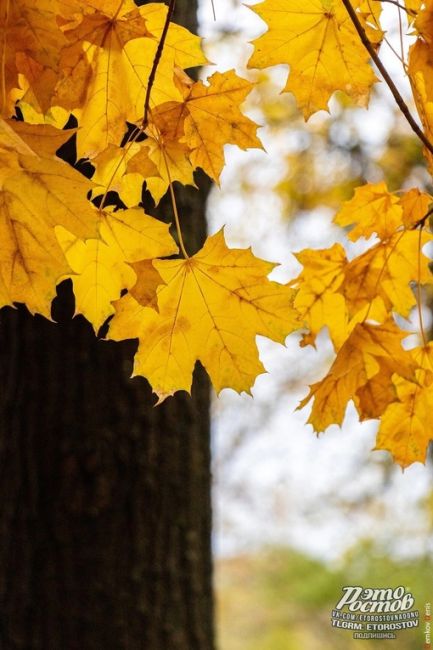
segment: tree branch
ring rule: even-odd
[[[148,115],[150,107],[150,101],[152,88],[154,84],[156,74],[163,50],[170,23],[175,9],[176,0],[170,0],[166,18],[162,33],[158,45],[153,62],[151,71],[149,76],[144,105],[144,114],[142,124],[142,130],[146,128],[148,123]]]
[[[362,43],[368,52],[390,90],[399,108],[414,132],[433,156],[433,145],[428,139],[411,114],[408,107],[382,62],[369,39],[354,9],[351,4],[350,0],[342,0],[345,7]]]

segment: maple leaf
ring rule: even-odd
[[[378,296],[382,299],[387,310],[393,309],[404,317],[408,316],[411,309],[417,302],[411,287],[412,282],[423,284],[431,281],[431,277],[428,267],[429,259],[420,250],[426,242],[431,241],[432,237],[430,233],[422,232],[421,237],[418,232],[411,230],[396,233],[391,237],[377,244],[352,260],[346,267],[344,284],[341,290],[346,299],[350,314],[355,313],[370,303]]]
[[[417,227],[422,219],[425,219],[425,217],[433,200],[433,197],[426,193],[422,192],[417,188],[412,188],[401,197],[400,201],[403,211],[402,220],[405,228],[409,229]]]
[[[393,396],[391,377],[395,373],[414,382],[417,365],[409,353],[401,348],[401,341],[409,334],[400,330],[392,320],[380,325],[365,323],[357,324],[348,338],[337,354],[336,358],[325,378],[310,386],[310,391],[297,408],[302,408],[314,397],[314,401],[309,421],[317,432],[324,431],[330,424],[342,424],[348,401],[355,398],[355,404],[359,409],[367,399],[366,387],[369,382],[374,381],[375,391],[379,388],[383,395]],[[362,398],[357,400],[360,390]]]
[[[28,145],[33,152],[37,151],[40,156],[54,157],[57,151],[76,131],[76,129],[69,129],[65,130],[56,128],[49,124],[29,124],[21,121],[13,120],[8,120],[3,123],[8,125],[17,135],[20,139]]]
[[[429,343],[426,347],[411,349],[410,353],[419,367],[416,374],[417,383],[409,382],[397,376],[394,381],[398,401],[389,404],[382,417],[376,441],[376,449],[383,449],[390,452],[396,461],[404,468],[415,462],[425,462],[428,445],[433,436],[430,425],[433,408],[433,393],[431,384],[433,379],[433,344]]]
[[[294,302],[294,306],[298,311],[301,319],[305,320],[310,333],[307,339],[308,343],[313,344],[316,336],[323,327],[327,326],[332,340],[337,350],[342,344],[347,336],[348,313],[344,297],[339,290],[345,279],[344,271],[347,261],[344,249],[340,244],[334,244],[330,249],[322,250],[313,250],[307,249],[295,255],[304,268],[292,285],[299,286]]]
[[[101,200],[108,191],[116,191],[124,204],[128,207],[135,207],[141,202],[143,181],[149,174],[158,175],[156,167],[149,159],[140,159],[137,169],[129,168],[129,163],[136,159],[141,152],[140,145],[135,142],[130,142],[126,148],[110,145],[93,159],[92,164],[96,167],[92,179],[96,186],[93,192],[94,197],[101,196]]]
[[[81,237],[96,235],[97,212],[85,197],[92,186],[90,182],[67,164],[49,157],[38,156],[4,120],[0,121],[0,305],[11,305],[15,302],[24,302],[31,312],[38,312],[49,317],[51,300],[55,295],[55,287],[61,276],[69,271],[69,267],[55,236],[54,227],[61,223],[69,228],[71,232]]]
[[[56,15],[58,7],[58,0],[40,0],[36,3],[31,0],[10,0],[1,4],[0,11],[0,42],[2,81],[0,88],[1,114],[8,117],[14,112],[14,105],[17,97],[12,94],[12,90],[20,88],[19,73],[26,75],[32,81],[32,93],[37,96],[39,104],[46,110],[49,106],[49,102],[56,82],[59,62],[59,54],[66,41],[56,22]]]
[[[140,276],[136,287],[115,303],[116,314],[110,324],[109,339],[140,338],[134,365],[134,375],[140,374],[147,378],[161,401],[178,390],[190,391],[193,370],[197,359],[204,365],[217,392],[228,386],[239,392],[249,392],[256,376],[265,370],[259,359],[255,338],[259,334],[283,343],[286,335],[299,325],[292,305],[293,289],[266,279],[274,265],[254,257],[249,249],[227,249],[222,230],[208,239],[202,249],[192,258],[154,261],[153,264],[163,283],[157,289],[158,311],[150,307],[148,292],[142,297]]]
[[[202,168],[217,183],[224,164],[223,145],[228,144],[234,144],[243,149],[252,148],[262,148],[262,144],[256,135],[257,125],[251,120],[241,113],[239,107],[253,88],[252,83],[237,76],[233,69],[224,73],[217,72],[208,78],[208,86],[199,81],[192,86],[185,100],[185,106],[187,113],[184,125],[184,140],[191,150],[190,159],[193,166]]]
[[[201,167],[217,184],[224,164],[224,144],[234,144],[243,149],[263,147],[256,134],[258,125],[241,112],[240,106],[254,87],[253,83],[236,75],[233,69],[224,73],[216,72],[208,78],[208,86],[201,81],[191,83],[185,82],[180,86],[184,97],[183,102],[168,102],[159,106],[152,113],[151,124],[145,132],[151,137],[143,145],[148,151],[148,155],[156,165],[159,173],[159,180],[153,180],[147,184],[157,202],[168,188],[169,180],[178,180],[184,184],[194,184],[192,173],[195,168]]]
[[[195,186],[193,175],[193,167],[189,158],[189,147],[182,141],[184,134],[184,104],[175,102],[169,102],[156,107],[151,114],[151,121],[146,130],[147,137],[141,145],[140,149],[127,165],[128,172],[141,174],[146,181],[146,187],[150,192],[156,203],[158,203],[169,187],[170,182],[178,181],[185,185]]]
[[[119,7],[118,3],[97,3],[91,15],[86,15],[87,1],[73,3],[80,6],[84,12],[82,20],[77,24],[77,17],[66,19],[62,28],[71,45],[63,50],[62,65],[64,72],[56,87],[56,101],[62,106],[74,111],[80,122],[80,129],[77,136],[78,157],[94,157],[110,144],[118,144],[124,134],[127,121],[134,123],[143,115],[147,86],[167,10],[166,5],[150,4],[137,8],[128,2]],[[199,47],[200,39],[178,26],[171,23],[168,31],[167,44],[163,49],[157,68],[152,90],[152,104],[156,105],[171,100],[181,99],[180,93],[174,81],[174,69],[177,64],[199,65],[206,60]],[[148,23],[155,32],[156,37],[148,31]]]
[[[428,259],[422,251],[423,246],[431,239],[431,235],[424,231],[420,233],[413,229],[426,214],[426,205],[429,201],[429,197],[411,190],[400,197],[390,193],[384,183],[368,184],[356,189],[353,198],[346,202],[333,220],[340,226],[353,226],[347,236],[354,241],[362,237],[368,238],[375,233],[381,240],[365,252],[348,263],[345,269],[345,278],[340,291],[345,296],[350,315],[354,314],[379,296],[387,310],[393,309],[406,318],[416,302],[411,286],[413,282],[422,283],[429,282],[431,278],[428,268]]]
[[[358,104],[367,105],[370,89],[376,78],[368,62],[368,56],[342,3],[335,0],[306,0],[300,4],[298,0],[266,0],[250,8],[260,16],[268,25],[268,31],[253,42],[255,50],[248,63],[249,68],[264,68],[278,64],[290,64],[290,74],[284,90],[293,93],[306,119],[321,108],[327,110],[330,97],[337,90],[343,91]],[[383,35],[379,29],[374,30],[370,22],[370,39],[377,43]],[[355,0],[352,4],[355,9],[360,8],[365,9],[365,3]],[[361,11],[359,15],[360,21],[366,26],[366,13]]]
[[[398,197],[389,192],[384,181],[374,184],[367,184],[355,189],[354,197],[346,202],[334,218],[334,222],[343,227],[355,224],[355,228],[351,229],[348,236],[353,242],[362,236],[368,239],[374,232],[383,240],[394,234],[397,228],[403,224],[402,219],[403,211]]]
[[[137,278],[133,268],[129,263],[177,253],[177,246],[169,234],[169,226],[147,215],[139,208],[104,214],[99,225],[100,238],[83,241],[63,228],[56,228],[57,238],[74,273],[67,276],[72,279],[75,297],[75,314],[81,313],[90,321],[97,332],[103,323],[114,311],[111,302],[120,297],[122,290],[131,288],[136,282]]]
[[[415,102],[421,121],[423,125],[425,134],[431,142],[433,139],[433,93],[432,89],[433,79],[433,61],[432,44],[423,40],[418,38],[414,45],[412,45],[409,51],[408,71],[410,76],[411,85]],[[430,173],[433,169],[433,155],[424,147],[424,154],[428,162]]]

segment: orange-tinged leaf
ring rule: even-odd
[[[89,320],[97,332],[107,317],[114,313],[112,302],[120,297],[122,290],[131,288],[136,282],[137,277],[130,263],[152,258],[171,255],[177,252],[177,246],[169,234],[169,225],[145,214],[139,207],[132,209],[104,214],[99,226],[100,238],[83,240],[78,238],[63,228],[56,228],[57,237],[73,272],[69,277],[72,279],[75,297],[76,313],[81,313]]]
[[[389,394],[392,374],[396,373],[410,380],[415,381],[415,372],[417,365],[410,354],[402,348],[401,341],[408,335],[398,328],[392,320],[380,325],[365,323],[356,325],[346,342],[339,351],[335,360],[325,378],[310,387],[310,392],[298,408],[305,406],[312,398],[314,401],[309,421],[317,432],[323,431],[331,424],[342,424],[348,401],[355,398],[359,390],[364,388],[371,380],[375,379],[375,385],[385,394]],[[361,394],[363,400],[368,399],[365,390]],[[355,404],[359,407],[359,401]]]
[[[393,456],[395,461],[404,468],[415,462],[425,462],[428,445],[433,438],[431,423],[433,408],[433,393],[431,384],[433,369],[433,347],[431,343],[426,347],[411,351],[412,356],[421,369],[417,371],[417,383],[410,382],[399,378],[395,380],[395,389],[399,400],[388,406],[382,417],[376,441],[376,449],[383,449],[389,451]]]
[[[397,395],[393,382],[385,382],[382,373],[380,372],[358,389],[356,394],[353,399],[360,417],[360,421],[380,418],[389,404],[396,401]]]
[[[155,261],[154,266],[164,282],[157,290],[158,312],[149,307],[147,295],[144,304],[139,303],[141,297],[132,291],[115,303],[116,313],[110,325],[109,338],[116,340],[139,337],[139,347],[135,358],[134,375],[141,374],[147,378],[161,401],[178,390],[190,390],[193,370],[197,359],[204,365],[217,392],[228,386],[239,392],[249,391],[257,375],[265,371],[258,356],[255,338],[259,334],[283,343],[287,334],[298,326],[296,315],[292,305],[293,289],[266,279],[274,265],[255,258],[249,249],[228,249],[221,231],[208,239],[203,248],[191,258]]]
[[[33,77],[33,92],[42,106],[46,111],[56,80],[60,52],[66,41],[56,21],[58,6],[58,0],[40,0],[36,3],[32,0],[9,0],[0,4],[0,54],[2,77],[2,82],[0,86],[0,96],[1,114],[7,117],[13,115],[15,99],[11,93],[13,89],[19,87],[19,73],[30,74],[33,65],[39,73]]]
[[[254,41],[255,50],[248,63],[248,67],[264,68],[278,64],[288,64],[290,68],[290,76],[284,90],[293,93],[306,119],[320,109],[327,109],[330,96],[337,90],[343,91],[361,106],[367,104],[370,88],[376,79],[368,60],[368,56],[341,1],[332,0],[266,0],[250,8],[260,16],[267,24],[268,28],[267,32]],[[376,37],[369,34],[371,40],[380,41],[381,33],[378,29]],[[365,24],[366,14],[361,12],[358,17]],[[359,0],[351,2],[356,10],[360,5]],[[369,31],[375,32],[371,22]]]

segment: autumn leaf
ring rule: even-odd
[[[304,267],[297,279],[293,281],[292,285],[298,288],[294,302],[294,306],[298,310],[300,318],[304,320],[309,330],[308,343],[313,344],[316,337],[322,328],[327,326],[332,340],[337,350],[342,345],[347,336],[348,314],[345,298],[339,290],[345,279],[344,273],[347,260],[343,247],[339,244],[334,244],[330,249],[322,250],[313,250],[307,249],[295,255],[298,260]]]
[[[429,423],[433,409],[433,393],[432,389],[433,373],[433,346],[430,342],[427,346],[411,350],[410,354],[419,367],[416,374],[417,382],[410,382],[400,377],[396,377],[394,381],[398,401],[391,403],[383,413],[376,441],[376,449],[383,449],[389,451],[397,462],[404,468],[415,462],[425,462],[428,445],[433,436]]]
[[[344,284],[341,290],[346,299],[350,314],[353,314],[372,302],[376,297],[380,297],[388,311],[393,310],[405,317],[409,315],[411,309],[416,303],[416,299],[412,289],[413,282],[424,284],[431,281],[431,277],[428,267],[429,260],[420,249],[433,237],[426,232],[419,233],[413,230],[398,232],[384,241],[377,244],[352,260],[346,267]]]
[[[243,149],[263,147],[256,135],[257,125],[240,111],[240,106],[253,87],[252,83],[237,76],[235,72],[231,70],[224,73],[217,72],[208,78],[208,86],[198,81],[191,88],[185,100],[185,106],[187,113],[184,125],[184,136],[183,140],[191,150],[190,159],[193,167],[200,167],[217,183],[224,164],[223,145],[228,144],[234,144]]]
[[[208,85],[200,81],[180,84],[184,97],[183,102],[168,102],[157,107],[152,113],[150,125],[146,132],[150,139],[143,144],[159,171],[159,180],[152,180],[147,184],[157,202],[167,189],[170,179],[179,181],[185,184],[194,184],[192,173],[199,166],[217,183],[225,162],[224,153],[224,144],[233,144],[243,149],[263,147],[256,134],[258,125],[241,112],[240,106],[254,87],[253,83],[236,75],[233,69],[224,73],[216,72],[208,78]]]
[[[169,234],[169,226],[147,215],[139,208],[103,214],[99,227],[100,238],[83,240],[72,234],[62,227],[56,230],[57,237],[74,274],[67,275],[72,279],[76,302],[75,313],[81,313],[90,321],[97,332],[103,323],[114,311],[112,302],[120,297],[122,290],[131,288],[136,282],[137,277],[130,263],[174,254],[179,250]]]
[[[15,97],[11,91],[20,88],[19,74],[24,74],[32,82],[32,92],[37,98],[39,104],[45,111],[48,107],[57,79],[60,52],[66,41],[56,22],[56,16],[58,9],[58,0],[40,0],[36,3],[31,0],[15,0],[2,3],[0,9],[0,42],[2,81],[0,85],[1,115],[8,117],[13,114],[15,101],[21,93],[16,93]]]
[[[125,131],[127,121],[134,123],[143,115],[147,85],[158,45],[160,32],[166,16],[167,7],[160,4],[149,4],[140,8],[132,7],[133,3],[124,3],[119,10],[118,3],[98,3],[92,14],[86,15],[87,2],[76,2],[83,12],[82,20],[78,23],[75,15],[64,23],[62,29],[71,46],[64,49],[62,57],[63,76],[56,85],[56,101],[62,106],[74,111],[81,123],[77,138],[78,156],[92,158],[111,144],[119,144]],[[163,48],[152,88],[152,105],[182,98],[174,80],[174,67],[179,64],[200,65],[205,59],[199,47],[200,40],[181,27],[170,24],[167,47]],[[156,37],[148,30],[148,23],[156,32]],[[183,36],[185,42],[181,45]]]
[[[312,398],[314,401],[309,421],[317,432],[323,431],[331,424],[342,424],[348,402],[353,398],[359,410],[366,401],[369,409],[366,387],[370,382],[374,382],[374,395],[378,389],[388,399],[393,398],[392,377],[394,373],[411,381],[415,381],[415,372],[417,365],[410,354],[402,348],[401,341],[409,334],[400,330],[392,320],[380,325],[361,323],[356,325],[349,337],[339,351],[326,377],[310,387],[310,392],[301,402],[298,408],[303,408]],[[376,412],[374,404],[371,408]],[[359,416],[363,416],[362,410]]]
[[[110,324],[109,339],[139,338],[139,346],[134,365],[134,375],[142,375],[147,378],[161,401],[178,390],[190,391],[193,371],[197,359],[204,365],[217,392],[228,386],[239,392],[249,392],[258,374],[265,371],[259,359],[255,338],[257,333],[283,343],[288,333],[297,327],[297,317],[292,305],[293,289],[266,279],[274,265],[254,257],[249,249],[227,249],[222,230],[208,239],[202,249],[192,258],[154,261],[153,265],[163,283],[157,289],[158,311],[148,306],[149,297],[140,298],[140,276],[136,288],[115,303],[116,314]]]
[[[433,93],[432,89],[433,77],[433,57],[432,44],[420,39],[418,39],[411,47],[409,51],[408,71],[410,76],[412,90],[418,113],[424,128],[424,133],[430,141],[433,141]],[[433,170],[433,156],[425,147],[424,154],[428,161],[430,172]]]
[[[398,197],[389,192],[385,183],[381,182],[374,184],[366,184],[356,189],[353,198],[346,202],[334,218],[334,222],[343,227],[354,225],[348,235],[351,240],[355,241],[362,236],[368,239],[374,232],[379,238],[384,239],[393,235],[398,227],[403,225],[402,217],[403,211]]]
[[[49,124],[29,124],[21,121],[13,120],[7,120],[8,126],[18,135],[20,139],[28,145],[33,152],[37,151],[40,156],[54,157],[59,148],[70,138],[76,133],[76,129],[69,129],[65,130],[56,128]]]
[[[35,155],[20,156],[9,154],[0,156],[0,305],[11,305],[16,302],[24,302],[32,313],[37,312],[49,317],[51,302],[56,293],[56,285],[62,275],[68,273],[69,267],[55,236],[54,227],[62,224],[77,236],[84,237],[96,235],[97,212],[87,200],[86,195],[93,185],[75,170],[62,161],[39,157]]]
[[[268,27],[267,31],[253,42],[255,49],[247,67],[260,69],[279,64],[289,64],[290,74],[284,90],[293,93],[306,119],[319,110],[328,108],[328,101],[335,90],[342,90],[359,105],[367,105],[370,89],[376,79],[368,60],[368,55],[358,36],[342,2],[335,0],[306,0],[301,3],[297,0],[266,0],[250,8],[264,20]],[[377,43],[382,35],[379,29],[374,30],[370,21],[370,38]],[[360,0],[356,0],[351,3],[355,9],[364,8]],[[361,11],[358,16],[362,23],[366,26],[366,15]]]

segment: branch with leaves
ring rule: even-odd
[[[0,307],[24,302],[31,311],[49,318],[57,284],[66,278],[72,279],[77,313],[87,317],[97,333],[104,323],[108,325],[107,339],[139,339],[133,372],[147,377],[160,402],[178,390],[190,390],[195,362],[202,362],[218,392],[227,387],[248,392],[263,369],[255,342],[258,334],[282,343],[290,332],[303,329],[301,345],[314,345],[319,332],[326,326],[337,355],[326,377],[312,386],[301,406],[313,400],[310,421],[318,432],[333,423],[342,423],[348,401],[353,400],[361,419],[379,418],[378,448],[388,449],[402,466],[425,459],[432,405],[432,347],[422,325],[421,286],[433,280],[423,248],[432,238],[424,227],[431,212],[432,197],[416,188],[392,194],[382,182],[361,186],[336,215],[335,222],[348,230],[351,241],[373,238],[365,252],[349,260],[342,245],[296,253],[303,270],[288,286],[268,279],[274,265],[254,257],[250,249],[229,249],[221,231],[209,237],[200,251],[190,257],[184,245],[177,206],[174,183],[195,185],[194,172],[200,168],[217,184],[225,163],[224,146],[231,143],[243,149],[262,147],[255,123],[244,114],[242,105],[255,84],[231,71],[213,73],[206,82],[192,80],[186,70],[206,63],[199,38],[172,21],[175,1],[137,6],[131,1],[48,0],[38,7],[28,0],[6,1],[1,10],[0,230]],[[251,8],[266,22],[266,32],[255,41],[248,67],[261,69],[281,63],[291,67],[284,90],[293,93],[305,119],[327,107],[333,92],[342,91],[355,104],[366,107],[379,70],[401,111],[424,146],[429,170],[433,168],[433,82],[430,8],[415,0],[404,3],[417,37],[406,65],[422,126],[417,123],[378,53],[385,35],[381,27],[381,3],[376,0],[284,0],[267,0]],[[170,192],[177,242],[166,224],[143,212],[142,193],[145,188],[157,203]],[[58,157],[62,145],[73,137],[79,158],[89,161],[94,171],[90,180]],[[408,333],[399,324],[417,308],[420,315],[420,345],[410,350],[401,346]],[[109,206],[108,199],[115,192],[120,210]],[[72,114],[78,126],[68,130]]]

